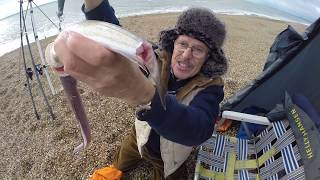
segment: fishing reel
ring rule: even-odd
[[[44,69],[48,67],[47,65],[38,64],[34,67],[36,67],[36,73],[40,75],[43,75]],[[28,78],[28,79],[33,80],[33,78],[34,72],[31,67],[27,67],[29,68],[26,68],[26,74]],[[24,86],[27,87],[27,83],[25,83]]]
[[[47,65],[37,64],[35,67],[36,73],[40,75],[43,75],[44,69],[48,67]],[[26,68],[26,73],[29,79],[32,80],[33,80],[33,75],[34,73],[31,67],[27,67],[29,68]]]

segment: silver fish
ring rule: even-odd
[[[165,109],[165,96],[167,88],[167,81],[160,80],[161,62],[159,62],[154,53],[150,48],[150,52],[144,52],[143,44],[145,40],[134,35],[118,26],[106,22],[90,20],[87,20],[73,25],[67,28],[63,31],[61,33],[68,31],[74,31],[92,40],[93,40],[116,53],[120,54],[132,62],[138,64],[144,71],[149,73],[149,79],[151,79],[156,86],[160,97],[163,108]],[[80,96],[76,87],[76,80],[63,72],[63,65],[55,54],[52,43],[48,45],[46,52],[46,58],[51,66],[55,68],[60,75],[60,79],[75,115],[80,124],[82,137],[83,137],[83,143],[78,146],[74,151],[77,152],[86,146],[90,141],[90,130],[86,114],[82,105]],[[147,57],[140,55],[145,53],[153,55],[147,59]]]

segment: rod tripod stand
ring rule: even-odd
[[[45,74],[51,91],[53,95],[56,94],[54,87],[53,87],[51,79],[48,72],[44,54],[39,39],[34,21],[33,8],[33,3],[37,9],[41,11],[44,15],[57,29],[61,30],[61,28],[54,24],[50,19],[32,0],[28,0],[27,10],[23,10],[23,0],[19,0],[20,6],[20,31],[21,49],[26,79],[26,85],[28,88],[29,94],[31,98],[33,110],[37,119],[40,119],[40,117],[35,104],[34,97],[32,92],[31,85],[32,76],[35,75],[37,83],[46,105],[49,113],[52,119],[56,119],[53,113],[52,108],[44,91],[43,86],[40,80],[40,75]],[[30,8],[29,10],[30,12],[32,29],[34,37],[38,50],[42,64],[36,64],[35,59],[31,50],[29,38],[26,26],[26,21],[27,13],[29,6]],[[27,48],[31,59],[32,68],[28,67],[27,66],[25,51],[24,46],[24,38],[25,36]],[[26,12],[24,15],[24,11]],[[59,25],[60,27],[60,22]]]

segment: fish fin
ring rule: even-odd
[[[84,144],[86,143],[81,143],[81,144],[74,148],[73,153],[77,154],[81,151],[84,150],[86,145]]]

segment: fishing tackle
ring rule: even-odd
[[[33,77],[33,72],[32,68],[29,67],[26,69],[26,73],[29,79],[30,78],[32,81]]]
[[[32,105],[34,112],[35,115],[38,120],[40,119],[40,117],[38,113],[37,108],[36,108],[34,99],[33,94],[31,89],[31,85],[29,80],[29,76],[27,72],[27,69],[28,69],[32,71],[32,69],[27,68],[26,61],[24,50],[23,37],[24,31],[23,24],[22,20],[24,20],[23,9],[22,5],[23,1],[21,0],[20,1],[20,34],[21,50],[23,59],[24,67],[26,71],[25,75],[26,77],[26,82],[27,80],[26,86],[28,87],[28,91],[31,99]]]
[[[33,74],[35,74],[38,86],[43,97],[49,113],[53,120],[54,119],[55,119],[51,106],[45,93],[41,82],[40,79],[39,75],[41,75],[43,70],[42,65],[37,65],[35,62],[33,54],[31,50],[31,48],[29,38],[26,27],[26,23],[23,6],[23,0],[20,0],[20,33],[21,47],[22,55],[25,71],[27,82],[26,84],[28,88],[29,94],[31,98],[33,109],[37,119],[40,119],[35,103],[31,87],[31,84],[29,80],[32,80]],[[35,29],[33,21],[33,8],[31,3],[33,3],[37,6],[32,0],[29,0],[28,2],[27,9],[30,5],[30,10],[31,16],[32,26],[35,39],[39,43],[38,37],[35,31]],[[25,37],[27,46],[31,60],[32,68],[27,67],[26,57],[25,53],[23,36]],[[41,47],[40,49],[38,45],[38,51],[39,49],[40,56],[44,57]],[[48,83],[53,87],[51,83],[51,79],[49,80],[48,78]],[[42,60],[44,59],[43,57]],[[45,72],[46,74],[46,69]],[[48,75],[47,78],[49,77]]]

